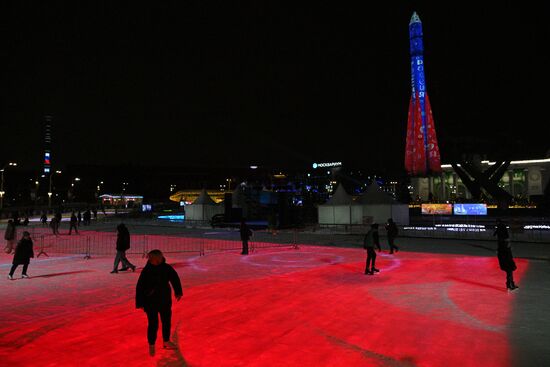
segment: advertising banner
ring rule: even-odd
[[[487,205],[485,204],[459,204],[455,203],[453,209],[454,214],[457,215],[463,215],[482,216],[487,215]]]
[[[422,204],[421,207],[421,213],[424,215],[452,215],[452,204]]]

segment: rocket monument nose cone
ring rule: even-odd
[[[415,12],[413,12],[413,16],[412,14],[409,25],[415,23],[421,23],[421,21],[417,13]]]

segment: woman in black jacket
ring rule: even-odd
[[[517,269],[512,253],[511,249],[510,238],[507,227],[500,219],[498,219],[496,229],[493,235],[497,237],[497,255],[499,263],[499,267],[506,273],[506,285],[507,289],[512,291],[519,288],[515,283],[513,277],[513,272]]]
[[[17,245],[15,252],[11,269],[8,276],[8,279],[13,280],[13,275],[18,265],[23,265],[22,278],[30,278],[27,274],[27,269],[30,262],[30,258],[34,258],[33,246],[33,242],[28,231],[24,231],[22,238]]]
[[[148,253],[148,261],[141,273],[136,288],[136,309],[142,309],[146,312],[148,320],[148,327],[147,336],[149,344],[149,351],[150,355],[155,355],[155,345],[158,329],[158,319],[159,313],[162,324],[163,346],[166,349],[177,349],[176,345],[170,341],[171,325],[171,307],[172,303],[170,283],[171,284],[178,302],[182,296],[182,289],[180,280],[178,275],[171,265],[166,264],[165,258],[160,250],[153,250]]]

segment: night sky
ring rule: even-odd
[[[54,115],[53,167],[71,164],[137,164],[157,166],[232,166],[262,164],[285,167],[308,167],[314,161],[342,161],[348,165],[392,172],[403,170],[404,141],[410,90],[408,23],[414,9],[423,21],[427,86],[434,115],[444,164],[463,152],[487,153],[489,158],[542,158],[550,147],[547,128],[550,72],[548,51],[550,27],[543,4],[502,1],[496,6],[483,3],[445,2],[441,4],[408,1],[364,2],[362,8],[338,2],[299,2],[259,1],[245,2],[167,1],[163,6],[148,7],[96,2],[56,5],[51,2],[14,2],[1,8],[2,74],[0,81],[1,161],[16,160],[25,168],[39,170],[42,152],[42,123],[44,114]]]

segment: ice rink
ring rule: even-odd
[[[373,276],[364,275],[365,252],[359,246],[360,236],[324,240],[331,246],[301,245],[297,248],[263,248],[243,257],[238,250],[208,253],[204,256],[194,253],[168,254],[167,261],[178,271],[184,287],[184,298],[173,306],[173,338],[180,349],[173,351],[162,351],[159,334],[156,357],[148,356],[145,313],[134,308],[135,284],[145,261],[138,253],[130,255],[129,260],[138,266],[138,270],[111,274],[113,256],[101,255],[86,259],[81,255],[52,254],[32,260],[28,272],[31,279],[21,279],[21,268],[17,269],[15,281],[6,279],[12,256],[1,253],[0,268],[3,274],[0,284],[0,364],[6,366],[365,366],[550,366],[550,321],[549,244],[515,244],[514,251],[518,267],[515,276],[520,289],[510,294],[505,287],[505,274],[499,270],[491,242],[469,243],[450,240],[400,239],[401,251],[391,256],[386,250],[378,254],[377,266],[382,272]]]

